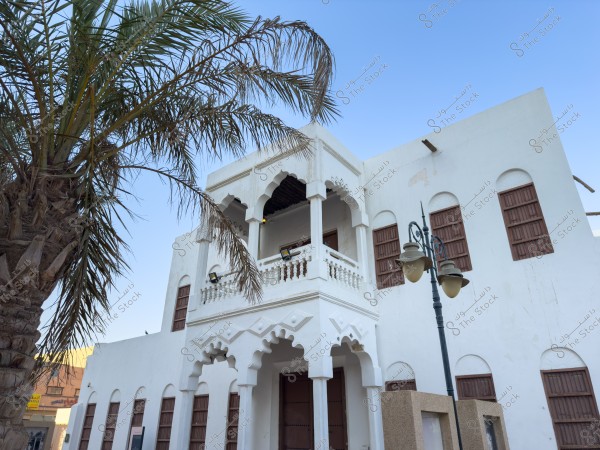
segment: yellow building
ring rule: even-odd
[[[70,359],[71,363],[69,367],[63,366],[41,378],[36,384],[32,395],[27,405],[27,409],[24,416],[24,425],[30,439],[26,450],[60,450],[63,443],[72,405],[77,403],[83,373],[88,356],[92,354],[93,346],[70,351]]]

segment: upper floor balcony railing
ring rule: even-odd
[[[273,287],[293,284],[303,280],[309,280],[318,270],[318,262],[315,257],[315,246],[310,244],[293,249],[294,256],[290,260],[284,261],[279,254],[259,260],[257,264],[262,282],[265,296],[269,296],[269,289]],[[323,244],[323,257],[326,267],[326,278],[336,284],[357,291],[361,289],[362,277],[360,273],[358,263],[352,259],[328,247]],[[238,295],[240,295],[235,278],[231,276],[222,279],[219,283],[207,286],[201,290],[200,299],[200,304],[207,304]]]

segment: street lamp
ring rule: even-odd
[[[429,229],[426,222],[423,207],[421,202],[422,220],[423,224],[422,229],[415,220],[409,223],[409,241],[403,247],[404,251],[395,262],[401,267],[407,279],[412,282],[417,282],[422,276],[425,270],[429,271],[432,288],[433,306],[435,312],[441,349],[443,361],[446,385],[448,396],[452,397],[455,416],[459,448],[463,450],[458,417],[448,355],[440,297],[437,286],[438,283],[449,298],[453,298],[457,296],[461,288],[467,285],[469,281],[455,265],[453,261],[448,259],[445,245],[439,237],[429,234]],[[437,263],[437,256],[443,256],[443,260]]]

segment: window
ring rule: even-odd
[[[237,450],[238,423],[239,415],[239,395],[236,393],[230,393],[229,399],[228,414],[227,430],[226,443],[226,450]]]
[[[492,374],[483,374],[460,376],[456,376],[456,382],[459,400],[464,400],[473,399],[496,402],[496,396]]]
[[[186,285],[179,288],[178,290],[173,321],[172,331],[177,331],[185,329],[185,323],[187,311],[190,289],[190,285]]]
[[[192,417],[190,441],[189,450],[205,450],[206,433],[209,399],[209,395],[202,395],[200,396],[195,396],[194,399]]]
[[[120,404],[119,402],[110,402],[104,432],[103,440],[101,450],[112,450],[113,443],[117,420]]]
[[[417,390],[416,385],[416,379],[409,379],[407,380],[395,380],[389,381],[385,383],[385,390],[389,392],[391,391],[406,390],[410,390],[415,391]]]
[[[47,390],[46,393],[47,395],[60,396],[63,394],[63,387],[47,386]]]
[[[131,435],[132,429],[135,427],[141,427],[143,423],[143,419],[146,399],[139,399],[135,400],[132,413],[132,417],[129,434]],[[129,443],[129,438],[128,441]]]
[[[398,225],[394,224],[389,226],[377,229],[373,231],[375,262],[377,289],[382,289],[402,284],[404,283],[403,275],[395,260],[400,256],[400,245],[397,226]]]
[[[88,450],[88,448],[92,427],[95,412],[96,404],[88,404],[85,415],[82,430],[82,435],[79,447],[79,450]]]
[[[163,398],[162,401],[161,408],[158,431],[156,450],[169,450],[172,424],[175,404],[175,397]]]
[[[448,208],[431,213],[430,218],[432,234],[437,236],[444,242],[446,249],[448,258],[454,261],[457,267],[464,272],[472,270],[472,268],[460,205]],[[438,262],[444,259],[442,255],[437,255]]]
[[[546,254],[553,253],[553,249],[534,185],[532,183],[498,193],[513,259],[516,261]]]
[[[600,448],[600,436],[598,432],[600,424],[600,417],[589,374],[586,367],[579,368],[542,371],[542,377],[550,413],[552,418],[556,439],[559,450],[575,448]]]

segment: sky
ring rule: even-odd
[[[573,173],[599,191],[594,194],[577,185],[586,211],[600,211],[600,151],[595,131],[600,115],[597,111],[600,104],[598,45],[600,41],[600,2],[596,0],[547,1],[543,0],[445,0],[434,2],[430,0],[240,0],[235,3],[253,16],[307,21],[328,43],[336,58],[333,92],[338,99],[341,117],[326,127],[359,158],[364,160],[432,132],[435,126],[444,126],[444,119],[456,122],[543,86],[555,117],[570,108],[564,120],[560,137]],[[176,209],[169,204],[169,188],[154,176],[141,175],[132,188],[139,199],[128,202],[141,218],[128,222],[128,233],[124,236],[132,250],[127,256],[131,269],[127,276],[117,281],[118,292],[112,292],[111,301],[118,309],[119,299],[128,288],[127,300],[135,295],[136,300],[110,323],[99,342],[112,342],[160,331],[174,238],[196,227],[198,218],[190,214],[178,221]],[[205,185],[205,175],[233,160],[210,162],[199,158],[201,186]],[[277,111],[287,123],[296,127],[304,126],[308,120],[284,111]],[[600,231],[600,216],[589,218],[591,229]],[[450,118],[449,106],[464,105],[454,119]],[[470,91],[457,102],[451,105],[465,90]]]

